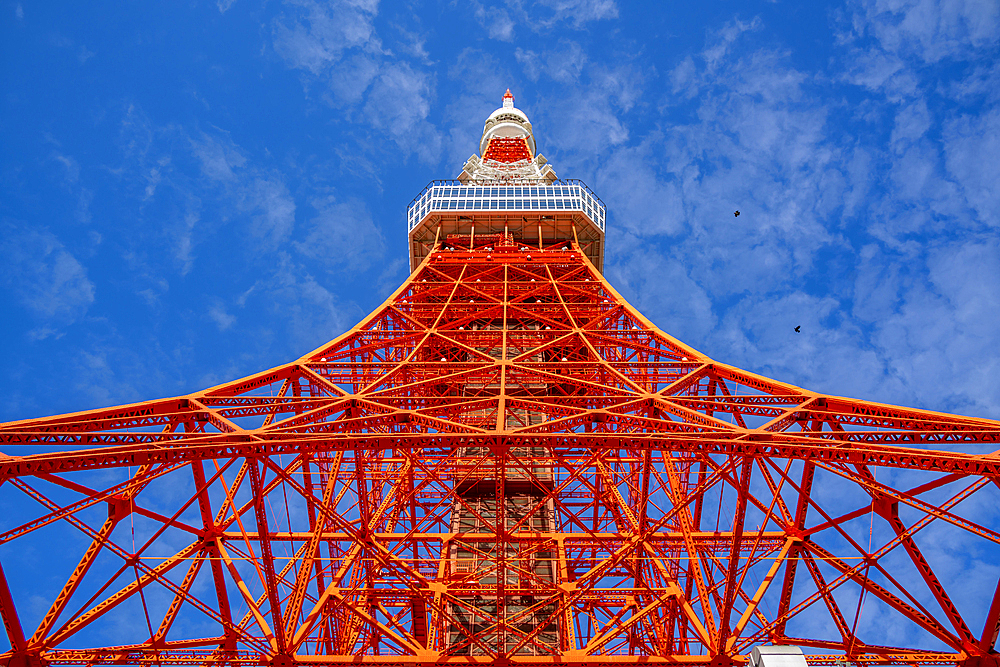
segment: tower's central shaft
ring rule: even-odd
[[[552,491],[551,449],[539,445],[492,451],[477,445],[458,448],[450,531],[459,535],[447,548],[448,566],[454,576],[475,582],[476,595],[455,596],[448,605],[447,651],[453,655],[493,655],[497,650],[509,655],[551,655],[561,652],[557,606],[552,600],[556,578],[551,544],[538,536],[557,533]],[[470,157],[456,181],[431,183],[407,209],[412,270],[435,248],[444,253],[466,253],[480,261],[515,253],[530,258],[530,253],[567,252],[572,247],[583,248],[598,268],[603,260],[605,209],[599,198],[581,181],[560,181],[544,157],[538,154],[531,124],[507,89],[502,106],[486,119],[478,154]],[[554,361],[552,350],[528,354],[541,344],[543,327],[551,329],[542,319],[504,310],[468,323],[469,331],[502,332],[500,340],[474,346],[476,352],[504,362],[521,357],[534,364]],[[456,388],[466,401],[506,393],[528,400],[552,401],[558,383],[538,380],[512,392],[499,380],[489,383],[467,383]],[[506,433],[541,423],[543,414],[525,407],[509,406],[505,412],[483,410],[484,424]],[[498,266],[497,271],[483,273],[487,283],[480,289],[495,293],[497,285],[512,285],[507,266]],[[468,354],[458,350],[450,361],[469,361]],[[491,294],[503,301],[512,295]]]

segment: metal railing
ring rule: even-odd
[[[407,208],[407,219],[408,231],[413,230],[427,215],[436,211],[537,211],[541,212],[562,211],[581,211],[603,232],[606,224],[606,207],[600,198],[582,181],[575,179],[567,179],[550,183],[492,184],[463,183],[457,180],[434,180],[415,197]]]

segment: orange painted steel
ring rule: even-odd
[[[448,237],[387,301],[346,334],[289,364],[186,396],[0,425],[0,497],[5,514],[0,542],[0,608],[10,647],[5,664],[220,664],[503,665],[744,664],[753,646],[765,642],[800,644],[813,664],[993,664],[1000,607],[996,567],[988,564],[1000,550],[998,500],[1000,423],[823,395],[714,361],[654,327],[613,289],[586,259],[584,249],[568,240],[533,248],[500,238]],[[953,571],[947,544],[980,556],[975,592]]]

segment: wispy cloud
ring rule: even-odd
[[[583,48],[579,43],[572,41],[566,41],[557,48],[540,53],[518,47],[515,51],[515,58],[524,68],[527,75],[531,80],[537,81],[542,72],[555,81],[563,83],[574,83],[578,81],[582,73],[587,60],[587,56]]]
[[[761,40],[764,24],[760,18],[734,19],[710,33],[704,48],[666,71],[644,70],[624,54],[616,71],[591,60],[586,49],[566,40],[545,50],[522,48],[515,53],[527,76],[552,87],[552,100],[541,100],[543,123],[551,115],[563,121],[543,139],[557,148],[561,172],[587,177],[609,205],[614,250],[606,272],[646,312],[672,332],[725,360],[823,391],[1000,415],[1000,399],[962,359],[988,354],[984,346],[1000,344],[992,289],[970,290],[951,277],[960,265],[982,276],[993,276],[998,259],[983,234],[997,226],[1000,172],[986,156],[997,150],[989,139],[1000,127],[995,108],[955,107],[919,79],[924,64],[988,48],[980,36],[991,18],[966,11],[946,20],[937,4],[940,30],[967,46],[916,56],[929,24],[916,24],[917,8],[901,5],[887,14],[876,5],[854,5],[852,36],[842,39],[842,68],[826,73],[795,67],[791,53]],[[965,82],[935,87],[969,101],[989,99],[991,70],[978,69]],[[866,91],[866,100],[852,113],[834,101],[844,83]],[[672,89],[654,112],[648,105],[645,81],[668,81]],[[944,402],[932,377],[956,377]],[[637,135],[634,127],[661,112],[656,128]],[[854,138],[838,130],[845,122],[863,128]],[[974,312],[984,325],[979,330],[958,314]]]
[[[1000,227],[1000,169],[990,167],[995,164],[995,156],[1000,154],[1000,109],[995,106],[984,113],[978,114],[963,114],[944,122],[943,135],[945,164],[948,172],[955,180],[966,205],[974,211],[977,221],[988,227]]]
[[[190,143],[193,155],[197,158],[200,164],[202,173],[208,178],[215,181],[230,182],[236,180],[235,171],[242,167],[246,164],[246,158],[228,137],[213,137],[203,133],[200,137],[191,139]]]
[[[580,27],[591,21],[618,18],[617,4],[612,0],[541,0],[540,4],[551,9],[553,13],[552,21],[569,20],[574,26]]]
[[[210,320],[215,323],[219,331],[225,331],[233,326],[236,321],[236,317],[228,313],[222,303],[216,303],[209,308],[207,313]]]
[[[434,92],[434,77],[426,68],[428,60],[421,32],[397,28],[395,32],[400,36],[398,54],[385,47],[375,27],[378,5],[375,1],[321,3],[310,0],[286,1],[285,9],[273,23],[273,43],[275,51],[289,67],[302,71],[304,86],[334,107],[352,111],[341,120],[368,125],[383,142],[390,142],[405,154],[415,154],[425,163],[436,163],[440,156],[441,133],[428,119]]]
[[[262,277],[255,286],[240,302],[240,307],[262,309],[269,315],[262,320],[258,318],[256,328],[249,328],[242,333],[248,339],[273,339],[276,350],[287,358],[294,358],[337,336],[364,314],[355,304],[345,301],[321,282],[292,253],[280,252],[274,257],[274,269]]]
[[[51,35],[49,41],[53,46],[73,52],[77,61],[82,65],[96,55],[95,53],[82,44],[78,44],[76,41],[58,33]],[[24,15],[23,8],[19,2],[15,7],[15,15],[17,19],[23,20]]]
[[[227,342],[227,353],[205,365],[206,370],[194,376],[199,354],[159,349],[156,339],[150,340],[149,363],[158,364],[174,354],[188,359],[185,389],[216,383],[299,354],[337,335],[362,314],[356,304],[333,289],[344,270],[363,273],[384,255],[385,243],[365,201],[354,198],[339,199],[335,185],[311,173],[304,176],[295,160],[280,162],[237,143],[231,133],[213,127],[195,131],[176,124],[157,124],[134,104],[123,110],[120,139],[122,163],[111,170],[122,186],[118,196],[135,202],[140,215],[132,220],[127,234],[109,241],[122,255],[137,294],[155,322],[168,314],[166,299],[175,289],[192,296],[193,311],[182,316],[203,321]],[[104,369],[95,356],[94,367],[84,373],[111,393],[120,377],[113,369]],[[122,343],[109,334],[98,347],[112,356]],[[137,392],[150,391],[142,378],[126,384]],[[174,387],[175,378],[158,377],[160,385]],[[313,195],[300,207],[297,202],[302,190]],[[303,216],[305,223],[297,226],[297,216]]]
[[[384,66],[373,84],[362,112],[373,127],[386,133],[403,151],[416,153],[426,162],[432,164],[438,162],[441,140],[439,131],[428,120],[433,87],[429,75],[414,69],[404,62]]]
[[[36,320],[37,326],[28,333],[31,338],[40,339],[59,334],[62,329],[84,316],[95,298],[95,286],[88,277],[87,270],[52,232],[7,219],[0,223],[0,281],[16,296],[17,300]]]
[[[525,33],[533,33],[548,32],[559,26],[568,26],[578,30],[584,28],[591,22],[616,18],[618,14],[618,8],[615,0],[541,0],[537,2],[524,2],[520,0],[505,0],[501,2],[485,2],[478,0],[472,0],[469,5],[476,19],[492,39],[508,42]]]
[[[46,178],[64,199],[59,218],[76,227],[50,228],[94,291],[95,302],[57,312],[93,314],[105,264],[83,269],[98,248],[121,263],[121,273],[149,316],[199,322],[232,344],[237,338],[255,351],[217,373],[235,372],[266,348],[294,354],[281,312],[299,313],[294,327],[312,327],[298,342],[335,334],[334,323],[350,323],[355,291],[367,300],[398,277],[402,206],[426,178],[453,176],[478,143],[484,120],[509,85],[535,127],[539,146],[561,176],[587,179],[609,206],[607,275],[666,329],[724,361],[741,364],[820,390],[1000,415],[1000,402],[965,358],[985,357],[999,341],[992,290],[965,286],[960,276],[994,276],[995,233],[1000,224],[1000,170],[992,159],[1000,132],[1000,25],[996,3],[925,0],[846,0],[809,26],[810,45],[788,38],[770,13],[642,25],[631,7],[606,0],[478,0],[446,6],[447,17],[367,0],[283,0],[263,7],[247,67],[264,84],[302,92],[286,104],[302,123],[286,136],[257,108],[241,119],[235,99],[199,99],[193,116],[182,116],[135,91],[121,93],[120,162],[93,160],[101,151],[49,142],[40,150]],[[91,59],[79,32],[45,32],[40,42],[73,72],[99,70],[109,45]],[[208,8],[216,20],[235,25],[250,14],[231,0],[218,0]],[[114,109],[76,114],[98,129],[112,125]],[[209,48],[208,73],[234,66]],[[259,326],[247,311],[275,313],[274,321]],[[930,388],[930,372],[956,375]],[[257,326],[259,337],[243,340],[243,329]],[[116,338],[103,339],[113,358]],[[205,80],[185,85],[208,91]]]
[[[874,261],[891,267],[887,282],[900,294],[887,310],[868,315],[875,328],[873,340],[886,357],[891,374],[903,380],[913,400],[923,406],[943,402],[948,409],[971,414],[1000,415],[1000,389],[994,379],[1000,368],[995,352],[1000,324],[1000,242],[992,236],[977,240],[973,237],[937,245],[919,258],[918,271],[903,273],[899,267],[904,261],[888,253],[873,257]]]
[[[340,203],[330,197],[313,200],[312,206],[316,213],[310,222],[307,236],[295,245],[299,252],[315,261],[327,271],[355,271],[367,269],[371,262],[379,260],[384,254],[385,244],[381,232],[375,224],[365,203],[354,198]]]
[[[529,77],[541,81],[554,81],[559,85],[532,104],[542,112],[532,117],[535,124],[541,122],[545,129],[541,136],[545,145],[558,149],[560,175],[566,173],[567,168],[583,176],[593,169],[592,155],[603,154],[611,146],[624,145],[629,138],[629,127],[623,116],[630,110],[641,93],[648,72],[626,60],[610,67],[600,63],[590,63],[578,44],[568,40],[545,52],[518,51],[515,55]]]
[[[478,143],[481,137],[485,118],[500,105],[502,92],[518,77],[509,69],[509,64],[489,51],[469,47],[462,50],[447,69],[447,86],[454,90],[443,111],[443,124],[447,129],[443,162],[447,170],[445,174],[457,173],[466,159],[473,153],[478,153]],[[527,100],[533,109],[539,100]]]
[[[252,164],[228,134],[221,132],[210,134],[202,132],[197,137],[188,137],[181,128],[171,127],[166,130],[169,134],[187,136],[186,143],[204,178],[199,184],[178,175],[175,167],[176,157],[185,158],[184,154],[159,156],[152,167],[143,159],[137,177],[145,181],[143,199],[148,205],[155,196],[156,188],[165,175],[170,179],[171,195],[179,198],[183,212],[172,226],[176,256],[182,265],[182,276],[190,271],[195,260],[196,241],[220,224],[215,220],[205,229],[203,225],[202,205],[203,199],[220,197],[231,205],[233,211],[250,216],[244,228],[247,235],[266,248],[274,249],[290,236],[295,225],[295,203],[281,175]]]
[[[480,23],[487,31],[488,36],[492,39],[508,42],[513,40],[515,33],[515,23],[510,13],[507,8],[499,7],[487,7],[479,3],[475,11],[475,16]]]
[[[851,29],[844,39],[873,39],[883,52],[925,62],[935,62],[948,58],[964,58],[977,49],[994,46],[1000,27],[1000,6],[993,2],[951,2],[939,0],[861,0],[851,4]]]
[[[241,209],[250,213],[252,217],[249,233],[268,247],[276,247],[291,235],[295,222],[295,203],[279,173],[266,176],[255,176],[252,181],[245,184],[239,190],[239,205]]]
[[[381,52],[380,41],[376,35],[373,23],[378,4],[377,0],[319,2],[312,0],[292,0],[286,3],[287,11],[274,21],[274,49],[290,66],[307,70],[316,75],[322,74],[342,59],[345,51],[360,48],[372,53]]]

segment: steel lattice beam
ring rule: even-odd
[[[10,648],[2,659],[11,664],[460,664],[581,665],[742,663],[755,643],[798,642],[818,665],[846,658],[860,664],[992,664],[1000,611],[1000,587],[994,577],[971,597],[934,549],[945,538],[992,559],[1000,553],[1000,524],[975,509],[998,501],[1000,426],[997,422],[825,396],[714,361],[654,327],[606,282],[575,241],[528,248],[491,238],[439,241],[415,272],[385,303],[346,334],[289,364],[183,397],[0,425],[0,495],[13,510],[3,521],[0,606]],[[54,543],[69,560],[28,588],[21,573],[40,570],[19,556]],[[874,612],[906,637],[895,646],[866,621]],[[481,500],[523,498],[519,506]]]

